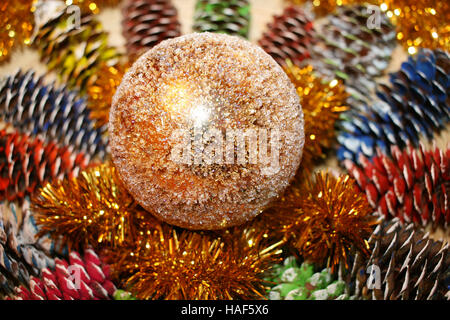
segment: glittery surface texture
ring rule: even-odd
[[[202,33],[188,35],[164,41],[140,57],[125,76],[113,99],[109,125],[112,157],[121,178],[129,191],[142,206],[166,222],[189,229],[220,229],[246,222],[257,215],[288,186],[300,163],[304,141],[303,124],[303,115],[296,89],[279,65],[260,48],[240,38],[221,34]],[[218,130],[225,141],[227,130],[244,131],[250,129],[269,132],[279,131],[277,170],[267,173],[268,163],[250,161],[250,149],[245,151],[245,161],[202,163],[195,162],[198,148],[185,149],[192,153],[193,163],[181,163],[170,158],[174,148],[181,144],[182,137],[174,138],[174,132],[181,130],[195,133],[194,128],[201,128],[201,133],[211,129]],[[203,149],[210,143],[203,137]],[[270,145],[267,149],[269,155],[275,149]]]

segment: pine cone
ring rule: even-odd
[[[181,36],[181,26],[178,20],[177,14],[177,10],[169,0],[125,0],[122,11],[123,17],[122,23],[123,29],[123,34],[126,41],[127,53],[133,60],[144,52],[166,39]]]
[[[196,32],[213,32],[224,33],[232,35],[237,35],[246,38],[248,37],[250,22],[250,4],[248,0],[197,0],[195,9],[193,30]]]
[[[83,94],[86,92],[86,88],[95,81],[95,76],[104,62],[111,66],[119,62],[119,55],[115,48],[110,47],[107,42],[108,35],[103,30],[100,22],[95,19],[93,15],[89,14],[81,14],[80,25],[73,23],[73,17],[67,11],[59,11],[51,18],[39,26],[39,30],[35,36],[34,43],[37,47],[40,53],[42,61],[47,64],[49,70],[55,70],[60,76],[62,82],[67,83],[69,88],[75,87],[80,89]]]
[[[8,133],[4,130],[0,130],[0,201],[6,200],[11,201],[18,199],[22,199],[27,195],[31,194],[35,189],[43,185],[51,179],[76,176],[79,170],[86,167],[87,163],[87,159],[82,153],[76,154],[69,151],[68,147],[59,148],[54,142],[46,144],[38,138],[32,140],[28,135],[16,133]]]
[[[296,65],[300,65],[304,59],[310,58],[310,50],[312,46],[316,41],[317,35],[312,22],[301,9],[295,6],[291,6],[286,8],[281,16],[275,16],[273,22],[268,25],[268,31],[264,33],[262,37],[259,41],[259,45],[281,65],[286,67],[286,60],[289,59]]]
[[[360,154],[360,166],[348,160],[344,161],[345,166],[352,176],[356,179],[359,186],[366,194],[370,205],[381,215],[387,218],[398,217],[402,221],[425,225],[432,222],[434,226],[439,225],[447,226],[450,221],[450,210],[449,206],[450,196],[450,148],[443,150],[436,148],[432,151],[425,151],[422,145],[419,150],[410,147],[402,152],[397,146],[392,146],[392,158],[378,151],[378,155],[370,160]]]
[[[449,244],[432,240],[422,229],[415,229],[412,224],[403,227],[397,218],[389,222],[382,223],[376,228],[368,242],[372,250],[372,256],[367,260],[356,254],[352,270],[347,280],[351,294],[363,299],[390,300],[429,300],[444,299],[448,291],[445,278],[450,266],[449,252]],[[369,271],[371,275],[368,282]]]
[[[415,56],[409,58],[407,62],[403,63],[401,69],[390,77],[390,86],[380,85],[377,95],[379,99],[370,105],[365,112],[353,112],[349,114],[348,120],[341,123],[343,130],[338,136],[338,140],[341,145],[338,151],[339,160],[352,159],[355,163],[359,159],[358,154],[361,153],[370,158],[376,154],[375,149],[379,148],[385,153],[389,154],[391,145],[398,145],[401,149],[409,143],[418,147],[420,135],[424,135],[429,139],[433,138],[433,133],[442,129],[450,119],[449,91],[450,87],[450,58],[449,54],[439,50],[433,51],[424,49]]]
[[[59,259],[55,259],[55,268],[43,268],[41,278],[32,277],[27,286],[22,286],[16,289],[14,300],[107,300],[112,299],[114,293],[116,289],[110,278],[110,270],[108,265],[102,263],[100,259],[92,249],[86,249],[83,259],[77,252],[71,252],[69,256],[69,262]]]
[[[364,101],[367,96],[371,94],[375,87],[375,78],[382,75],[388,65],[393,50],[396,44],[396,34],[394,28],[384,14],[380,14],[380,26],[369,27],[372,12],[368,9],[367,5],[340,6],[336,13],[327,17],[327,22],[317,31],[321,39],[312,49],[312,58],[311,62],[320,75],[331,80],[335,78],[343,80],[349,92],[354,97],[355,101]]]
[[[36,78],[32,70],[25,73],[20,72],[6,78],[0,85],[0,117],[6,122],[23,133],[37,136],[46,142],[57,141],[60,146],[71,146],[73,150],[93,157],[97,156],[101,158],[105,156],[107,148],[107,142],[102,136],[106,130],[106,126],[102,128],[94,128],[93,121],[89,119],[91,113],[87,108],[85,100],[78,97],[76,93],[62,88],[58,88],[52,85],[44,85],[42,77]]]
[[[344,293],[347,284],[340,280],[336,280],[334,275],[330,273],[330,269],[324,269],[319,272],[314,272],[314,266],[305,262],[299,266],[294,257],[287,257],[282,265],[278,265],[274,267],[274,279],[271,281],[278,284],[269,290],[268,297],[271,300],[318,300],[341,299],[349,299]]]
[[[54,266],[54,261],[52,257],[55,253],[63,254],[63,250],[57,246],[47,237],[36,238],[37,228],[32,214],[29,208],[29,202],[25,201],[21,207],[14,203],[7,204],[3,202],[0,207],[0,294],[7,295],[13,293],[13,289],[20,284],[26,283],[30,280],[30,276],[38,276],[41,269]],[[22,217],[20,222],[18,219],[20,212]]]

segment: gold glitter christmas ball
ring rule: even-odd
[[[221,34],[203,33],[188,35],[164,41],[150,50],[138,59],[126,74],[113,99],[109,123],[111,149],[113,161],[125,186],[140,205],[165,222],[189,229],[200,230],[221,229],[243,223],[255,217],[288,186],[300,163],[304,143],[303,116],[297,91],[281,67],[260,48],[240,38]]]

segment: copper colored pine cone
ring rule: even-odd
[[[181,26],[178,20],[177,11],[170,0],[125,0],[123,4],[123,18],[122,22],[123,30],[123,34],[126,40],[127,53],[131,60],[135,59],[144,52],[166,39],[181,36]]]
[[[316,41],[316,33],[312,22],[300,8],[294,6],[290,6],[284,10],[282,15],[274,17],[274,21],[268,24],[267,30],[259,41],[259,45],[281,65],[286,67],[286,59],[290,59],[295,65],[299,65],[303,60],[310,57],[310,49]]]

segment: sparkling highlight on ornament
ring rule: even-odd
[[[295,88],[279,65],[260,48],[240,38],[221,34],[200,33],[167,40],[147,52],[134,64],[125,76],[113,100],[109,123],[112,158],[125,185],[137,202],[163,221],[189,229],[220,229],[244,223],[255,217],[289,185],[300,163],[304,141],[303,128],[303,114]]]

